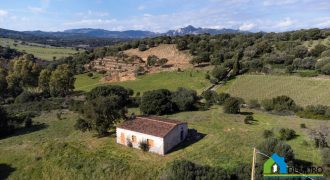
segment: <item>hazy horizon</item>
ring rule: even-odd
[[[119,1],[99,0],[86,1],[68,0],[33,0],[21,1],[15,0],[8,2],[9,1],[0,0],[2,5],[0,8],[0,28],[22,31],[40,30],[43,31],[61,31],[69,29],[87,28],[111,30],[114,31],[137,30],[144,30],[163,33],[167,31],[184,27],[191,25],[198,27],[220,29],[224,28],[255,32],[263,31],[268,32],[280,32],[300,29],[319,28],[325,28],[330,27],[330,2],[326,0],[312,1],[314,0],[282,0],[278,1],[266,0],[259,1],[255,0],[233,0],[229,1],[221,0],[200,0],[190,1],[186,0],[178,1],[170,0],[138,1],[128,0]]]

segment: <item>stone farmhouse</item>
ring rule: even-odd
[[[146,142],[149,146],[149,151],[162,155],[164,155],[170,151],[174,147],[183,141],[187,138],[188,130],[187,123],[175,120],[167,119],[162,118],[153,116],[138,116],[134,118],[136,119],[126,121],[117,127],[116,130],[117,140],[116,138],[117,143],[128,146],[130,144],[135,148],[139,148],[140,142]]]

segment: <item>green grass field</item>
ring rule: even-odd
[[[244,75],[238,77],[227,85],[224,86],[217,89],[218,92],[225,92],[229,93],[234,96],[240,97],[246,100],[256,99],[261,100],[274,97],[281,95],[286,95],[294,99],[297,104],[302,106],[306,106],[312,104],[316,105],[317,104],[330,105],[330,79],[322,78],[314,78],[291,76],[282,76],[260,75]]]
[[[61,120],[56,119],[56,112],[46,113],[34,119],[35,122],[45,123],[45,128],[35,131],[28,132],[20,134],[0,140],[0,164],[6,164],[14,169],[8,179],[156,179],[161,173],[166,164],[176,159],[186,159],[201,164],[230,169],[241,163],[250,163],[252,156],[252,149],[263,140],[262,133],[264,129],[275,129],[283,127],[294,128],[299,136],[296,139],[286,142],[291,145],[298,159],[314,162],[316,164],[320,164],[320,158],[318,150],[313,147],[307,133],[308,129],[300,129],[299,123],[305,123],[308,128],[317,127],[325,123],[324,121],[302,119],[293,117],[285,117],[267,114],[260,112],[254,112],[254,116],[257,121],[254,125],[247,125],[243,123],[244,115],[231,115],[222,113],[222,108],[217,106],[207,111],[184,112],[172,115],[168,117],[188,122],[189,128],[193,128],[206,135],[203,139],[182,149],[179,149],[165,156],[161,156],[151,153],[145,153],[137,149],[132,149],[115,143],[115,137],[95,138],[92,133],[84,133],[74,130],[73,126],[77,118],[77,114],[70,112],[64,112]],[[309,145],[302,145],[303,140],[309,141]]]
[[[205,78],[205,71],[186,70],[183,72],[164,72],[139,76],[137,80],[131,81],[127,81],[115,83],[108,83],[110,84],[114,84],[133,89],[135,93],[136,91],[141,93],[150,90],[164,88],[171,90],[175,90],[179,87],[185,87],[191,89],[197,90],[198,92],[202,92],[202,90],[210,84]],[[75,86],[76,90],[89,91],[95,87],[104,84],[99,81],[102,76],[98,75],[92,78],[88,77],[87,74],[76,75],[76,81]]]
[[[3,46],[9,46],[9,47],[17,50],[22,52],[24,51],[27,53],[33,54],[34,56],[44,60],[52,61],[55,56],[57,60],[58,59],[62,57],[66,57],[78,52],[78,51],[75,50],[71,48],[62,48],[45,45],[40,44],[32,43],[21,44],[20,41],[15,42],[14,40],[5,38],[0,38],[0,45]]]

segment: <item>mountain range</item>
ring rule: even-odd
[[[206,33],[214,35],[214,34],[237,33],[247,33],[249,32],[232,29],[221,29],[199,28],[189,25],[189,26],[175,30],[170,30],[164,33],[159,33],[148,31],[137,30],[117,31],[112,31],[101,29],[86,28],[76,29],[71,29],[63,31],[54,32],[36,31],[16,31],[4,29],[0,29],[0,37],[6,37],[10,38],[21,37],[27,35],[39,37],[46,37],[51,38],[49,37],[64,38],[79,38],[77,37],[84,38],[114,38],[127,39],[131,39],[152,37],[164,35],[171,36],[180,36],[190,34],[204,34]]]

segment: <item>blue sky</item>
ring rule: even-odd
[[[317,27],[320,28],[330,27],[330,0],[9,0],[0,0],[0,27],[3,28],[17,30],[30,30],[61,31],[66,29],[81,28],[101,28],[109,30],[126,30],[131,29],[148,30],[158,32],[164,32],[171,29],[175,29],[189,25],[198,27],[219,28],[229,28],[252,31],[273,31],[277,32],[297,29]]]

